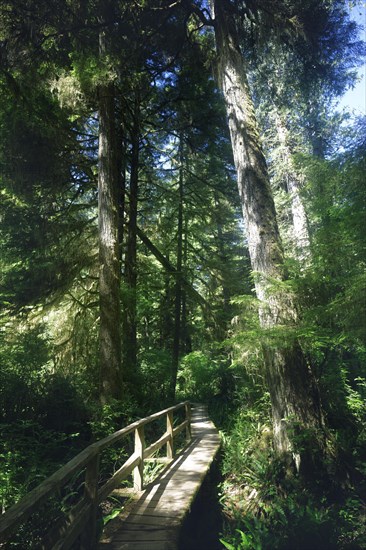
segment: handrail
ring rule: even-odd
[[[77,473],[86,468],[85,475],[84,494],[82,498],[71,510],[58,530],[47,535],[47,544],[40,547],[50,550],[68,550],[78,537],[82,534],[82,546],[89,549],[95,548],[97,542],[96,527],[98,505],[118,486],[120,482],[133,473],[134,489],[140,492],[143,488],[143,461],[164,445],[167,446],[167,458],[172,460],[174,453],[174,437],[184,429],[186,430],[186,442],[191,440],[191,411],[189,402],[183,402],[177,405],[170,407],[137,421],[114,433],[88,446],[82,451],[19,501],[0,517],[0,543],[6,541],[15,531],[22,524],[53,494],[63,486]],[[136,433],[134,451],[120,468],[106,481],[102,487],[98,487],[99,465],[100,455],[102,451],[132,432]],[[157,440],[146,448],[144,426],[166,415],[166,432]],[[185,421],[173,428],[173,413],[185,407]],[[82,533],[86,523],[88,526],[88,532]]]

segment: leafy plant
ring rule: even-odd
[[[220,541],[224,546],[228,550],[262,550],[262,546],[258,538],[258,533],[245,533],[239,529],[236,530],[237,536],[235,538],[235,542],[229,542],[224,539],[220,539]]]

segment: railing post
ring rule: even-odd
[[[185,405],[186,421],[187,419],[188,423],[186,429],[186,440],[188,444],[190,442],[192,437],[191,428],[191,406],[190,402],[186,402]]]
[[[174,450],[173,431],[173,412],[171,411],[167,413],[167,424],[166,428],[169,435],[170,435],[170,439],[167,442],[167,457],[168,459],[172,459],[174,454]]]
[[[84,496],[86,503],[90,505],[90,509],[89,520],[86,524],[83,532],[81,536],[81,548],[87,550],[94,550],[97,546],[97,530],[98,492],[99,465],[100,459],[100,455],[98,452],[88,463],[86,469],[85,479]]]
[[[143,457],[145,446],[145,442],[144,425],[143,425],[135,429],[135,453],[139,453],[140,460],[139,464],[134,468],[133,475],[133,481],[135,490],[142,491],[144,485],[143,482],[143,477],[144,461]]]

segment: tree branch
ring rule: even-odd
[[[166,270],[168,272],[174,276],[177,276],[178,273],[176,269],[164,255],[160,251],[145,234],[138,226],[137,229],[137,234],[140,239],[143,243],[150,251]],[[181,277],[181,281],[183,286],[199,303],[208,313],[210,310],[210,305],[200,293],[183,277]]]

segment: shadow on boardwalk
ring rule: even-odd
[[[220,543],[219,539],[223,528],[222,513],[218,493],[218,486],[222,480],[220,469],[220,457],[218,456],[212,465],[210,471],[207,475],[196,497],[189,513],[185,519],[179,538],[178,550],[223,550],[224,546]]]
[[[114,520],[106,532],[100,544],[99,549],[126,550],[177,550],[179,533],[185,517],[186,517],[220,447],[220,441],[218,433],[212,422],[208,419],[206,409],[202,406],[195,406],[192,412],[192,441],[182,454],[178,456],[164,472],[142,492],[140,497],[131,506],[129,510]]]

